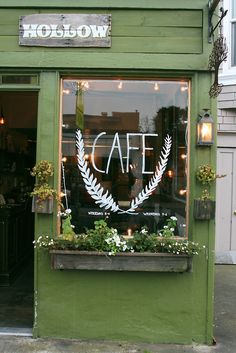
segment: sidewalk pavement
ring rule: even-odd
[[[33,339],[28,337],[10,336],[4,335],[0,336],[0,353],[235,353],[236,351],[236,265],[217,265],[215,273],[215,335],[216,345],[212,346],[206,346],[198,345],[190,346],[174,345],[138,344],[106,342],[100,342],[72,340],[38,339]]]

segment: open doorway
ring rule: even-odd
[[[36,157],[36,141],[38,96],[37,92],[5,92],[0,92],[0,111],[1,115],[0,120],[0,331],[32,328],[33,324],[33,255],[34,215],[31,211],[31,199],[29,194],[33,187],[34,180],[30,175],[29,170],[34,166]]]

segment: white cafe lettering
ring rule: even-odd
[[[109,26],[107,25],[87,25],[83,24],[75,28],[68,24],[59,25],[55,24],[23,24],[23,38],[76,38],[74,37],[86,38],[90,37],[97,38],[106,38],[108,34],[108,30]]]
[[[154,150],[150,147],[146,147],[146,137],[152,136],[157,138],[158,134],[152,134],[148,133],[144,134],[140,133],[127,133],[126,136],[127,153],[126,160],[126,165],[124,169],[124,166],[122,152],[120,141],[119,133],[117,131],[114,136],[113,141],[108,158],[106,169],[104,170],[99,169],[96,165],[94,156],[96,155],[96,147],[97,143],[101,136],[106,135],[106,132],[102,132],[98,134],[94,140],[92,147],[91,160],[94,169],[98,172],[108,174],[111,160],[114,150],[117,150],[119,157],[122,173],[128,173],[129,169],[130,151],[135,150],[140,150],[140,146],[135,146],[131,144],[132,138],[133,137],[137,136],[141,137],[142,141],[141,151],[142,157],[142,174],[154,174],[154,171],[145,171],[145,159],[147,150]]]

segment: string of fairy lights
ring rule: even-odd
[[[65,171],[63,160],[62,158],[61,165],[62,173],[62,177],[63,191],[64,189],[63,195],[65,199],[65,204],[67,210],[69,208],[68,203],[68,199],[66,186]]]

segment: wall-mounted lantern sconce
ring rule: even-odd
[[[204,114],[200,116],[200,118],[197,124],[197,145],[200,146],[209,146],[213,145],[214,141],[214,122],[212,116],[209,114],[208,109],[204,109]]]

